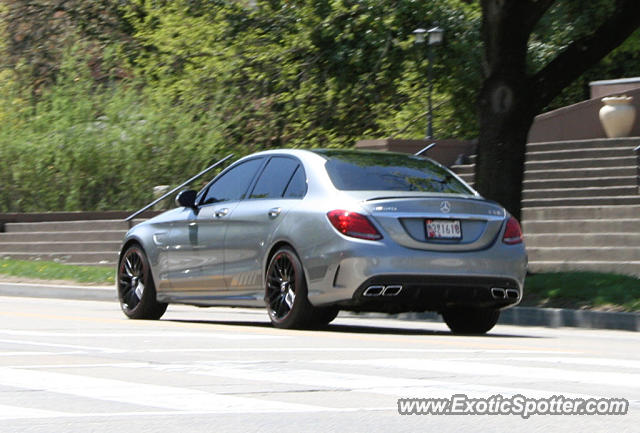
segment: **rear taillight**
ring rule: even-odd
[[[334,227],[341,233],[347,236],[370,240],[377,240],[382,238],[382,236],[369,220],[367,217],[357,213],[344,210],[334,210],[327,213],[327,217]]]
[[[510,217],[506,224],[506,226],[503,238],[503,243],[511,245],[518,244],[523,242],[523,234],[519,223],[516,218]]]

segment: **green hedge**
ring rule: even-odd
[[[32,109],[28,107],[27,99],[10,86],[10,77],[4,76],[5,92],[0,96],[4,110],[0,118],[3,122],[0,128],[0,212],[15,212],[132,209],[151,200],[153,185],[174,184],[192,175],[234,147],[222,141],[219,133],[220,123],[213,111],[198,116],[166,102],[152,99],[137,88],[134,83],[120,82],[117,87],[96,88],[83,70],[82,63],[70,60],[61,75],[59,83],[46,93]]]

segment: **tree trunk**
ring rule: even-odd
[[[526,82],[510,81],[498,76],[486,80],[480,94],[479,103],[481,131],[479,139],[476,164],[475,187],[486,198],[496,201],[506,208],[512,215],[519,219],[520,215],[527,135],[534,118],[534,113],[530,108],[533,102]]]
[[[556,0],[481,0],[482,12],[482,35],[485,51],[485,80],[479,96],[479,107],[480,132],[477,156],[475,180],[476,189],[485,197],[499,202],[515,217],[520,218],[525,156],[528,132],[533,122],[534,116],[548,104],[569,84],[621,43],[640,26],[640,2],[636,0],[615,0],[615,7],[607,19],[590,33],[572,41],[567,48],[543,68],[532,75],[528,75],[526,64],[528,38],[536,24]]]
[[[525,152],[528,131],[532,123],[535,112],[533,108],[534,97],[526,70],[527,43],[530,32],[532,12],[531,5],[528,1],[498,0],[482,0],[483,16],[482,32],[485,49],[485,78],[478,102],[480,129],[476,166],[475,181],[476,188],[484,197],[500,203],[514,216],[519,219],[521,202]]]

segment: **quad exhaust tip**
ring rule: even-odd
[[[402,285],[389,285],[387,286],[377,285],[367,287],[363,293],[363,296],[371,297],[384,296],[396,296],[402,291],[403,287]]]
[[[492,288],[491,289],[491,296],[495,299],[519,299],[519,291],[516,289],[493,288]]]
[[[376,296],[380,296],[384,290],[385,286],[370,286],[363,292],[363,296],[367,296],[371,297]]]
[[[494,299],[505,299],[506,297],[506,293],[505,289],[501,288],[491,288],[491,294]]]
[[[519,291],[515,289],[507,289],[506,292],[507,297],[510,299],[518,299],[519,297]]]
[[[382,294],[385,296],[395,296],[399,294],[402,290],[403,287],[400,285],[388,285],[390,286],[386,286]]]

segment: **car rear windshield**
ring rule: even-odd
[[[425,158],[404,154],[380,152],[369,152],[346,150],[317,150],[316,152],[327,158],[326,169],[335,187],[340,190],[373,190],[416,191],[461,194],[474,194],[471,190],[461,182],[447,169],[431,160]]]

